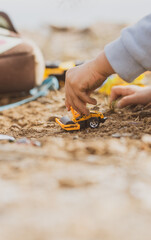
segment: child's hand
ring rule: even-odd
[[[91,97],[90,96],[91,93],[102,84],[105,79],[114,72],[107,59],[104,53],[103,51],[97,58],[82,65],[81,66],[75,67],[67,71],[66,76],[65,86],[66,98],[66,106],[69,111],[71,106],[75,109],[75,110],[81,114],[86,114],[86,116],[89,112],[89,111],[86,107],[87,103],[95,105],[97,103],[95,99]]]
[[[110,99],[110,103],[115,100],[121,97],[117,104],[117,107],[121,108],[125,107],[129,105],[136,104],[134,105],[141,104],[145,105],[151,102],[151,87],[141,87],[133,85],[129,85],[131,86],[116,86],[112,88]]]

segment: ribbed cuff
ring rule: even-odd
[[[121,38],[118,38],[118,39],[105,46],[105,49],[104,49],[106,57],[114,70],[120,77],[128,82],[130,82],[132,81],[146,70],[131,56],[125,47],[123,43]]]

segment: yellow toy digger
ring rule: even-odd
[[[107,118],[101,113],[96,111],[92,112],[87,116],[85,115],[81,115],[76,112],[76,111],[71,108],[72,116],[73,114],[72,120],[67,116],[65,116],[60,119],[56,118],[55,120],[61,127],[63,129],[67,131],[71,131],[84,129],[88,127],[94,129],[99,127],[100,123],[104,123]]]
[[[67,70],[76,66],[78,66],[84,62],[80,61],[71,61],[61,62],[57,61],[55,62],[47,62],[45,66],[44,79],[45,79],[51,76],[55,76],[58,80],[59,82],[59,86],[60,88],[64,86],[65,82],[65,75]]]

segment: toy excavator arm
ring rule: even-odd
[[[74,119],[75,118],[76,118],[80,116],[79,112],[78,114],[72,107],[70,108]]]

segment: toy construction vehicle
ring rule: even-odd
[[[57,78],[59,82],[59,86],[62,87],[64,86],[65,82],[65,74],[67,70],[73,67],[78,66],[84,62],[78,61],[74,61],[76,62],[72,61],[62,62],[55,61],[57,62],[47,62],[45,66],[44,79],[49,78],[47,77],[53,76],[57,77]]]
[[[67,116],[65,116],[60,119],[56,118],[55,120],[61,127],[62,128],[67,131],[71,131],[84,129],[88,127],[94,129],[99,127],[100,123],[104,123],[107,118],[101,113],[96,111],[94,112],[90,112],[90,114],[88,116],[84,115],[82,116],[76,112],[76,111],[71,108],[72,116],[73,114],[72,120]]]

